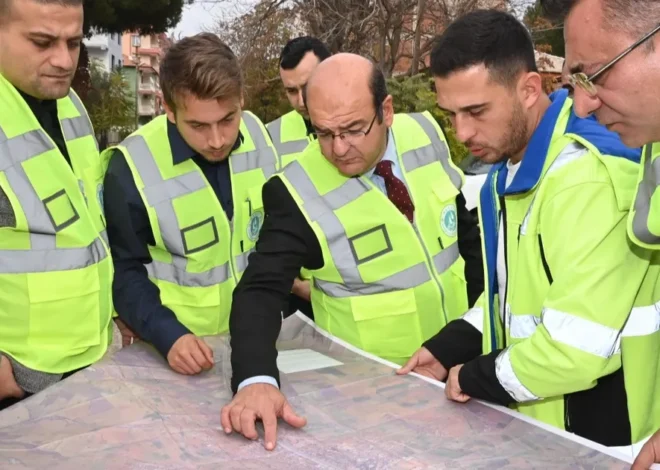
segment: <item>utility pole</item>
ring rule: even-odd
[[[139,49],[141,45],[141,38],[139,34],[132,34],[132,45],[135,49],[135,117],[136,129],[138,128],[139,124],[139,65],[140,67]]]

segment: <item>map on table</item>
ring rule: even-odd
[[[262,440],[251,442],[237,435],[225,436],[220,427],[220,409],[230,398],[230,350],[227,337],[206,338],[214,350],[215,366],[211,371],[192,378],[175,374],[150,346],[137,343],[29,399],[0,413],[0,468],[64,470],[129,469],[281,469],[286,470],[333,469],[627,469],[629,465],[599,451],[597,446],[587,446],[475,401],[462,405],[446,401],[442,388],[414,376],[398,377],[390,366],[342,346],[301,317],[295,316],[285,320],[277,349],[284,352],[278,362],[282,372],[282,388],[295,409],[309,420],[307,426],[300,431],[281,424],[278,430],[278,446],[274,452],[265,451]]]

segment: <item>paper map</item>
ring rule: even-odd
[[[282,424],[278,429],[278,446],[274,452],[265,451],[262,441],[252,442],[237,435],[227,436],[220,430],[220,410],[230,399],[230,351],[227,337],[206,338],[214,350],[217,363],[211,371],[195,377],[181,376],[170,370],[164,360],[148,345],[137,343],[33,397],[0,413],[0,469],[68,470],[125,469],[281,469],[285,470],[334,469],[627,469],[630,465],[600,451],[605,449],[556,434],[507,413],[474,401],[461,405],[446,401],[442,388],[413,376],[397,377],[392,368],[333,341],[300,316],[287,318],[277,347],[283,354],[291,372],[282,374],[282,388],[294,408],[309,419],[306,427],[297,431]],[[302,370],[300,351],[314,363],[314,370]]]

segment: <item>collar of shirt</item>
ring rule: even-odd
[[[179,132],[175,124],[168,120],[167,123],[167,128],[168,138],[173,157],[173,163],[176,165],[199,155],[193,148],[188,145]],[[232,153],[242,145],[244,137],[239,129],[238,137],[232,149]]]
[[[398,173],[398,156],[393,134],[390,128],[388,131],[388,141],[386,149],[384,154],[380,161],[392,161],[392,166],[393,172],[396,176]],[[370,170],[362,175],[368,178],[373,179],[376,167],[375,166]]]
[[[42,119],[45,117],[57,117],[57,104],[56,100],[40,100],[16,88],[16,89],[33,113],[39,122],[43,125]]]

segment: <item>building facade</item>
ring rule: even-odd
[[[128,32],[123,35],[122,43],[123,59],[123,69],[126,78],[131,87],[131,91],[137,102],[138,125],[142,126],[164,112],[159,80],[160,63],[164,54],[171,42],[165,34],[141,35],[138,48],[135,46],[134,37],[135,33]]]
[[[87,48],[90,60],[94,60],[101,64],[105,71],[110,72],[123,67],[123,51],[122,47],[123,39],[121,34],[96,34],[88,39],[84,39],[84,43]]]

